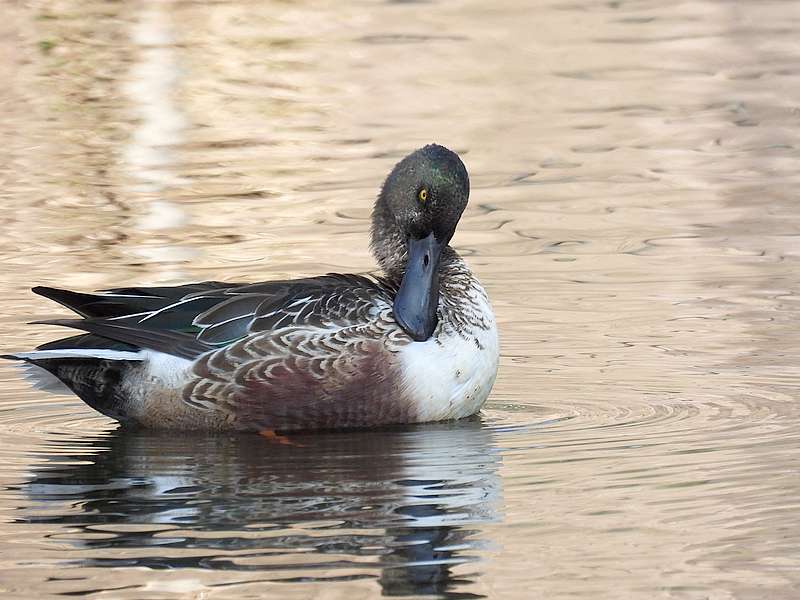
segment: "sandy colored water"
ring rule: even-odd
[[[373,269],[366,243],[371,203],[390,166],[411,150],[434,140],[460,152],[471,174],[473,194],[453,245],[468,259],[492,297],[501,330],[502,370],[480,420],[390,432],[330,434],[291,451],[252,438],[126,434],[75,398],[32,391],[11,366],[0,363],[0,587],[4,598],[80,596],[103,598],[370,598],[381,595],[456,598],[762,599],[800,597],[800,413],[799,246],[800,4],[780,1],[614,2],[373,2],[3,1],[0,28],[0,333],[3,351],[26,349],[61,332],[25,322],[64,313],[27,290],[37,284],[89,289],[212,279],[239,281]]]

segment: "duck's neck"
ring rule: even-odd
[[[373,209],[370,246],[374,257],[388,279],[399,282],[402,278],[407,262],[407,243],[405,237],[384,205],[385,203],[378,201]]]
[[[371,236],[371,249],[376,260],[383,271],[387,279],[399,286],[405,273],[408,258],[407,239],[400,229],[396,226],[391,217],[384,214],[377,208],[373,216]],[[464,262],[455,250],[448,245],[442,251],[440,259],[439,271],[440,285],[447,287],[449,278],[468,270]]]

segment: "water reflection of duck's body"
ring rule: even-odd
[[[321,565],[378,580],[385,593],[395,595],[441,592],[469,582],[451,577],[452,565],[474,559],[480,524],[494,518],[499,500],[498,453],[492,446],[491,432],[474,419],[452,423],[421,426],[407,431],[336,433],[324,436],[297,436],[303,446],[270,445],[270,452],[264,452],[264,441],[255,436],[225,435],[199,437],[120,430],[93,443],[89,453],[54,458],[50,463],[39,466],[26,489],[38,509],[30,521],[68,527],[84,566],[109,567],[129,565],[176,569],[185,568],[266,572],[268,579],[281,580],[297,574],[312,582]],[[98,538],[94,527],[100,525],[107,535]]]
[[[50,321],[89,333],[47,344],[34,351],[10,356],[51,372],[92,407],[121,421],[153,428],[175,429],[298,430],[371,426],[457,419],[476,413],[487,398],[497,371],[498,347],[495,320],[485,292],[462,258],[448,245],[469,197],[468,173],[456,153],[432,144],[409,155],[394,168],[385,183],[373,210],[372,247],[385,278],[343,275],[239,285],[210,282],[170,288],[127,288],[94,295],[42,287],[34,290],[71,308],[85,319]]]

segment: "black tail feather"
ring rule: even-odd
[[[47,324],[63,326],[81,330],[116,341],[188,359],[193,359],[215,347],[199,342],[194,335],[175,331],[153,330],[119,324],[113,321],[88,319],[84,320],[72,319],[56,319],[34,322],[38,324]]]
[[[122,422],[131,422],[136,419],[132,412],[133,407],[130,400],[124,392],[122,382],[129,371],[142,363],[138,361],[108,360],[90,357],[62,358],[26,359],[27,362],[46,370],[61,381],[88,405],[92,408],[105,415]]]
[[[56,302],[86,318],[104,318],[115,317],[157,310],[169,304],[172,300],[151,296],[119,295],[121,296],[83,293],[63,289],[41,286],[32,288],[33,292]]]
[[[52,341],[37,346],[36,350],[52,350],[75,349],[99,349],[123,351],[136,351],[140,348],[131,344],[127,344],[96,335],[92,334],[81,334]]]

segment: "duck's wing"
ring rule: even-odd
[[[219,350],[199,356],[193,366],[193,377],[182,390],[183,401],[196,409],[222,413],[242,430],[290,430],[372,426],[381,424],[409,422],[415,410],[401,390],[394,355],[411,340],[396,324],[392,315],[393,287],[366,278],[336,275],[304,282],[301,286],[286,289],[260,304],[244,317],[235,304],[248,302],[245,289],[241,300],[231,300],[197,316],[197,323],[204,328],[197,338],[205,343],[222,344]],[[260,287],[254,293],[265,293]]]
[[[251,284],[228,284],[212,282],[175,287],[137,288],[119,288],[96,294],[84,294],[51,288],[34,288],[35,292],[61,303],[86,318],[80,319],[60,319],[41,322],[74,328],[117,342],[191,359],[211,350],[230,344],[253,333],[289,327],[340,328],[367,320],[378,304],[390,302],[395,290],[384,281],[359,275],[330,274],[326,276]]]
[[[316,329],[339,329],[369,322],[376,308],[392,301],[395,291],[383,281],[359,275],[330,274],[325,276],[276,283],[270,282],[239,287],[230,298],[206,310],[194,318],[193,323],[201,329],[196,338],[201,342],[214,345],[226,344],[253,333],[281,330],[289,327]]]

